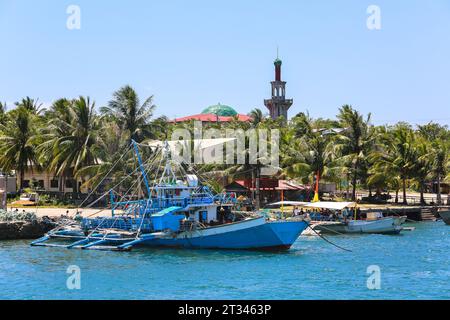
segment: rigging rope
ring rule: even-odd
[[[304,220],[304,221],[313,232],[318,236],[328,243],[340,249],[348,252],[352,252],[352,250],[347,249],[340,246],[336,244],[335,244],[326,238],[315,230],[314,229],[308,222]]]
[[[97,185],[88,195],[77,208],[77,210],[83,206],[83,205],[89,198],[97,189],[109,175],[114,169],[116,166],[124,157],[131,149],[131,145],[132,147],[131,143],[126,150],[122,155],[113,165],[108,172]]]

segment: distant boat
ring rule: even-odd
[[[447,211],[439,211],[439,214],[440,216],[447,225],[450,225],[450,210],[445,210]]]
[[[357,233],[362,234],[399,234],[403,229],[402,225],[406,218],[404,217],[387,217],[371,221],[367,220],[352,220],[345,222],[319,222],[314,226],[314,230],[319,231],[323,234]]]
[[[352,218],[351,209],[357,205],[353,202],[317,202],[305,206],[306,208],[317,209],[325,209],[331,211],[333,218],[328,218],[328,221],[320,221],[315,214],[310,214],[312,221],[313,219],[312,226],[316,231],[320,231],[321,234],[345,234],[349,233],[370,234],[399,234],[403,229],[402,225],[406,222],[406,216],[390,217],[383,217],[382,213],[378,212],[367,213],[367,220],[357,220]]]

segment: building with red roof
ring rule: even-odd
[[[233,118],[244,122],[251,121],[251,117],[247,115],[237,113],[234,108],[226,105],[222,105],[220,104],[210,106],[204,110],[201,114],[192,115],[174,119],[172,122],[176,123],[187,122],[192,120],[196,121],[207,122],[228,122],[233,121]]]

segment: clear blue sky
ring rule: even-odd
[[[287,82],[287,96],[295,99],[289,115],[308,110],[313,117],[334,117],[340,105],[351,104],[364,113],[372,112],[374,123],[392,123],[403,120],[413,123],[423,123],[432,120],[445,124],[450,124],[450,0],[343,0],[339,1],[209,0],[148,1],[54,0],[0,0],[0,100],[10,104],[25,96],[37,97],[47,104],[60,97],[91,96],[99,107],[107,103],[113,91],[125,84],[133,85],[142,98],[154,93],[157,113],[172,117],[198,113],[207,106],[219,102],[233,106],[241,113],[246,113],[256,106],[264,110],[263,99],[270,96],[269,81],[273,80],[273,63],[278,45],[283,63],[283,77]],[[382,30],[372,32],[366,28],[367,8],[371,3],[381,7]],[[68,30],[66,9],[71,3],[81,7],[81,30]]]

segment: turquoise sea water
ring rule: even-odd
[[[334,242],[353,251],[347,252],[338,249],[317,238],[301,237],[290,251],[282,253],[227,251],[156,249],[138,249],[125,253],[29,247],[29,241],[0,241],[0,299],[7,299],[450,299],[450,227],[441,222],[412,224],[417,230],[398,236],[368,235],[340,236],[328,237]],[[69,265],[78,265],[81,271],[81,290],[67,290],[66,281],[69,276],[66,272]],[[369,276],[366,269],[371,265],[379,265],[381,272],[381,290],[369,290],[366,283]]]

